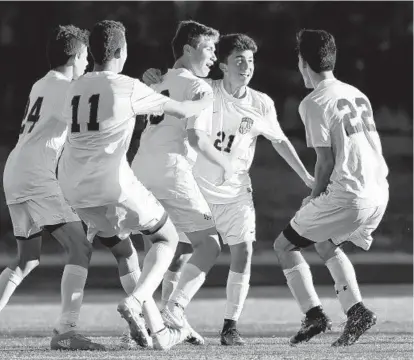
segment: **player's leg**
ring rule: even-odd
[[[161,308],[165,307],[171,295],[174,291],[177,286],[184,266],[188,261],[192,255],[193,249],[190,241],[187,236],[183,233],[179,233],[179,242],[175,253],[172,261],[168,269],[163,278],[162,285],[161,304]]]
[[[39,265],[42,238],[41,237],[41,229],[33,220],[30,214],[27,202],[16,204],[9,205],[9,211],[17,244],[17,252],[16,257],[8,267],[4,269],[0,275],[0,311],[6,306],[10,298],[16,289],[28,274]]]
[[[242,311],[248,293],[249,287],[253,249],[253,243],[255,240],[255,228],[256,224],[255,215],[255,211],[252,198],[239,200],[237,203],[215,205],[212,210],[217,228],[223,238],[223,242],[229,245],[231,258],[230,269],[227,280],[226,291],[226,303],[223,327],[221,333],[221,345],[244,345],[244,341],[241,337],[237,327],[237,323]]]
[[[170,297],[170,299],[165,309],[166,313],[171,312],[174,319],[175,326],[182,326],[185,319],[183,315],[184,311],[188,304],[204,282],[206,275],[216,261],[221,249],[217,233],[214,227],[210,209],[197,187],[193,178],[193,194],[192,198],[184,197],[178,199],[162,200],[166,210],[170,215],[179,232],[184,232],[191,243],[193,251],[191,257],[184,265],[177,285]]]
[[[352,209],[345,209],[344,224],[347,228],[351,227],[350,223],[354,224],[360,221],[364,222],[361,226],[349,236],[349,235],[334,238],[333,240],[315,245],[317,252],[324,261],[330,272],[335,284],[335,289],[342,308],[347,317],[347,322],[342,334],[331,346],[346,346],[354,344],[359,338],[364,333],[371,328],[375,324],[377,319],[375,314],[364,305],[358,284],[354,268],[351,262],[344,252],[340,249],[339,245],[345,240],[350,241],[368,251],[372,241],[371,233],[376,229],[380,222],[385,211],[386,205],[375,208],[358,210]]]

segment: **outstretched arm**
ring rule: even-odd
[[[314,185],[314,178],[309,174],[304,165],[300,159],[295,149],[289,140],[287,138],[278,142],[275,141],[271,143],[275,149],[279,154],[300,177],[308,187],[312,189]]]

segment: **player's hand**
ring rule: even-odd
[[[161,70],[153,68],[151,68],[146,70],[142,77],[142,81],[148,86],[160,83],[162,80],[162,75]]]
[[[307,176],[302,180],[306,183],[304,184],[311,189],[313,189],[315,182],[315,181],[314,177],[309,174],[307,174]]]

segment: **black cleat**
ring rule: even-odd
[[[302,322],[301,328],[296,335],[290,338],[289,342],[291,346],[295,346],[300,343],[307,342],[312,338],[317,335],[327,330],[331,330],[332,326],[332,321],[328,317],[323,311],[321,307],[311,309],[311,314],[308,312],[305,318]]]
[[[223,331],[220,333],[220,337],[221,345],[232,346],[241,346],[245,345],[245,341],[241,338],[240,334],[237,329],[233,328],[230,328],[230,329]]]
[[[360,303],[358,303],[351,308],[348,312],[348,318],[343,332],[339,338],[334,342],[332,344],[333,347],[348,346],[354,344],[359,338],[363,334],[373,326],[376,324],[377,318],[375,314]]]

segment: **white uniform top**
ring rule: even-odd
[[[248,195],[252,192],[249,172],[253,159],[258,135],[262,135],[273,142],[279,142],[285,140],[286,138],[278,122],[274,102],[267,95],[247,87],[247,95],[240,99],[234,98],[224,88],[222,80],[211,81],[214,94],[213,122],[207,122],[195,121],[194,128],[208,133],[215,148],[234,162],[236,172],[233,177],[220,186],[214,185],[219,182],[223,175],[223,170],[199,153],[193,171],[202,192],[208,202],[215,204],[222,204],[234,202],[239,198]]]
[[[170,99],[157,93],[136,79],[108,71],[87,73],[72,84],[69,90],[64,109],[64,117],[69,126],[68,138],[59,163],[59,181],[64,194],[70,204],[76,208],[102,206],[119,202],[126,200],[129,184],[137,181],[127,161],[126,155],[130,142],[134,127],[136,115],[148,113],[153,114],[162,114],[164,104]]]
[[[34,84],[31,90],[20,132],[18,143],[8,157],[4,172],[4,187],[7,204],[19,203],[31,199],[55,195],[60,193],[59,185],[56,176],[56,165],[67,134],[67,126],[62,117],[62,111],[66,93],[72,81],[58,71],[49,71],[45,76]]]
[[[388,172],[388,168],[382,154],[380,139],[375,126],[371,105],[368,99],[364,94],[354,87],[335,79],[329,79],[321,82],[301,103],[299,107],[300,115],[305,126],[308,147],[332,147],[335,158],[335,164],[327,190],[331,192],[332,197],[338,205],[354,207],[376,206],[383,203],[388,196],[388,183],[386,179]]]
[[[188,156],[190,159],[195,160],[196,156],[195,150],[188,144],[187,128],[191,128],[195,118],[187,119],[178,119],[170,115],[166,114],[160,117],[150,117],[147,127],[141,136],[140,145],[137,156],[144,155],[153,155],[171,157],[178,155]],[[204,93],[212,94],[212,89],[204,80],[197,77],[187,69],[180,68],[178,69],[169,69],[163,78],[162,82],[152,86],[154,90],[171,98],[177,101],[192,100],[200,99]],[[211,121],[211,115],[212,109],[205,109],[198,118],[200,122]],[[170,163],[174,163],[176,159],[171,159]]]

